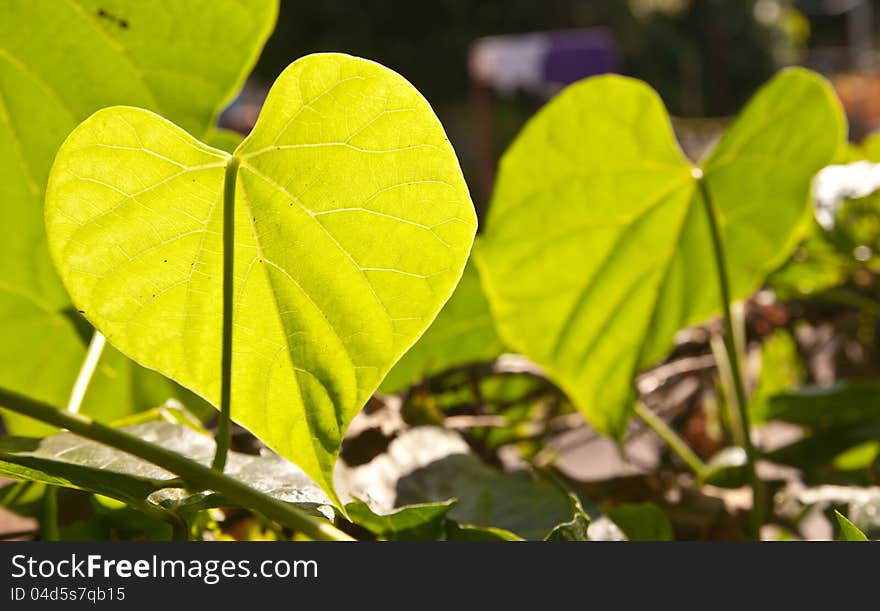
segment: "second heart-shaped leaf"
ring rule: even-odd
[[[473,240],[477,220],[455,154],[427,101],[401,76],[373,62],[335,53],[304,57],[285,70],[273,86],[252,134],[230,155],[203,144],[168,121],[148,111],[118,106],[97,112],[74,131],[59,151],[48,183],[46,218],[50,249],[61,276],[77,307],[117,348],[141,364],[164,373],[217,405],[219,400],[222,311],[222,199],[227,165],[236,159],[232,417],[283,456],[296,463],[333,497],[332,471],[345,429],[388,371],[430,324],[459,280]]]
[[[718,273],[705,205],[697,182],[701,179],[714,200],[733,298],[745,298],[758,288],[766,275],[792,253],[809,212],[809,186],[814,173],[831,161],[845,140],[845,120],[831,87],[820,77],[799,68],[782,72],[758,92],[696,171],[680,151],[660,97],[644,83],[616,76],[596,77],[571,85],[531,120],[504,156],[476,261],[502,341],[543,366],[599,431],[619,437],[625,432],[635,391],[634,377],[666,354],[678,329],[704,320],[721,310]]]

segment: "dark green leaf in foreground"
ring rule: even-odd
[[[833,462],[836,467],[842,470],[849,470],[866,467],[873,463],[877,455],[877,440],[880,436],[880,386],[872,382],[844,381],[825,387],[810,386],[772,396],[761,403],[759,415],[764,420],[778,420],[807,427],[809,433],[803,438],[773,451],[769,456],[773,460],[805,468],[817,467]]]
[[[501,472],[485,464],[478,457],[468,454],[454,454],[414,471],[397,482],[398,504],[434,502],[456,497],[459,502],[448,514],[449,518],[463,525],[500,528],[527,539],[542,539],[559,524],[570,521],[572,517],[569,499],[565,493],[552,484],[535,479],[525,471]]]
[[[835,510],[835,516],[840,529],[840,540],[845,541],[869,541],[865,534],[860,531],[853,523],[838,511]]]
[[[357,500],[346,505],[346,511],[353,522],[382,538],[390,540],[436,540],[443,534],[446,516],[455,504],[455,500],[432,503],[409,505],[394,510],[386,514],[379,514],[373,511],[367,503]]]
[[[747,456],[743,448],[736,446],[729,446],[716,453],[705,465],[703,471],[698,474],[698,479],[701,484],[707,484],[727,488],[737,488],[748,484],[747,462]]]
[[[871,420],[857,423],[837,425],[812,432],[807,436],[792,443],[767,453],[766,457],[772,461],[791,465],[803,469],[808,469],[822,466],[831,462],[842,453],[857,446],[880,439],[880,420]]]
[[[358,498],[368,498],[385,513],[390,513],[395,505],[399,508],[414,504],[442,503],[452,499],[458,499],[447,515],[447,528],[456,532],[448,537],[499,537],[498,528],[521,538],[541,540],[557,525],[571,521],[573,514],[571,499],[558,486],[524,471],[503,472],[486,464],[470,452],[469,447],[457,432],[434,426],[420,426],[403,431],[391,443],[386,451],[365,464],[350,468],[338,469],[336,475],[337,485]],[[495,528],[496,532],[480,532],[487,528]],[[457,527],[448,526],[453,521]]]
[[[478,541],[482,542],[491,541],[521,541],[524,539],[516,534],[504,529],[492,527],[482,527],[470,525],[463,525],[451,520],[447,521],[446,536],[447,540],[454,541]]]
[[[571,520],[561,523],[554,527],[551,531],[544,539],[548,541],[585,541],[589,540],[589,536],[588,532],[590,523],[590,519],[584,510],[580,501],[574,493],[569,494],[573,514]]]
[[[174,486],[172,474],[147,462],[111,447],[64,432],[44,439],[13,437],[0,437],[0,474],[18,479],[84,490],[111,497],[137,507],[149,505],[178,510],[194,510],[227,505],[226,501],[211,492],[189,491]],[[276,498],[313,510],[329,503],[329,498],[301,470],[276,455],[256,456],[231,452],[227,463],[226,474]],[[152,422],[124,427],[125,431],[205,464],[210,464],[215,448],[213,439],[188,427],[166,422]]]
[[[640,504],[625,504],[619,505],[605,511],[605,515],[617,525],[630,541],[671,541],[674,537],[672,526],[668,518],[659,507],[651,503],[642,503]]]
[[[6,0],[0,9],[0,166],[4,167],[0,188],[0,320],[0,385],[63,408],[86,352],[89,331],[73,307],[52,266],[45,241],[43,203],[48,173],[58,148],[71,130],[95,111],[113,104],[132,104],[161,113],[198,136],[209,137],[220,109],[230,100],[250,70],[274,24],[277,7],[276,0],[158,0],[151,2],[104,2],[100,0]],[[104,389],[114,396],[131,387],[129,374],[112,375],[133,365],[100,367],[82,411],[103,419],[112,405],[115,417],[130,410],[131,405],[105,396]],[[42,435],[47,429],[20,417],[4,414],[8,427],[18,435]]]
[[[880,384],[872,382],[844,381],[828,386],[807,386],[793,391],[776,394],[765,401],[759,414],[762,420],[778,420],[814,428],[824,428],[837,425],[856,424],[863,422],[880,421]]]
[[[567,88],[530,121],[502,159],[499,177],[476,259],[502,342],[541,365],[599,431],[620,436],[630,416],[636,374],[666,354],[678,329],[704,320],[720,310],[716,266],[708,222],[691,163],[681,154],[660,98],[645,84],[616,75],[588,79]],[[751,294],[771,271],[791,254],[810,215],[809,190],[812,176],[831,160],[845,141],[845,120],[831,87],[820,77],[801,68],[781,72],[753,98],[700,167],[717,212],[733,297],[738,300]]]

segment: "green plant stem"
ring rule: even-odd
[[[647,424],[668,446],[697,476],[701,475],[705,469],[705,465],[682,438],[661,418],[649,408],[641,402],[637,401],[634,408],[635,414]]]
[[[189,528],[186,522],[178,516],[174,516],[177,518],[173,520],[167,520],[172,528],[172,541],[190,541]]]
[[[72,413],[78,413],[81,407],[87,391],[93,377],[102,354],[106,343],[106,339],[99,331],[95,330],[90,341],[86,356],[82,364],[71,392],[66,409]]]
[[[236,181],[239,162],[237,157],[231,156],[226,164],[223,201],[223,269],[221,375],[220,410],[216,434],[216,449],[211,468],[223,473],[231,440],[231,389],[232,367],[233,304],[234,279],[234,221]]]
[[[730,430],[734,443],[739,446],[744,447],[743,433],[736,406],[737,401],[733,391],[734,384],[729,362],[729,357],[723,337],[713,334],[710,338],[710,347],[715,360],[722,395],[720,399],[724,402],[724,417],[727,425]]]
[[[718,276],[724,327],[724,342],[727,353],[740,428],[743,433],[743,447],[746,453],[747,462],[746,466],[749,480],[753,495],[753,505],[750,517],[750,534],[753,539],[760,539],[760,528],[763,523],[763,498],[761,484],[757,476],[755,464],[755,451],[751,440],[746,387],[741,373],[731,308],[731,296],[725,255],[715,207],[705,180],[700,175],[698,181],[699,187],[709,224]]]
[[[47,486],[43,496],[41,516],[39,521],[41,537],[43,541],[59,541],[61,537],[58,521],[58,489],[53,486]]]
[[[70,431],[75,434],[118,449],[152,463],[180,477],[196,489],[217,491],[233,502],[259,513],[313,539],[322,540],[353,540],[349,536],[336,528],[328,522],[307,514],[297,508],[258,491],[235,479],[165,448],[146,441],[123,431],[103,425],[84,416],[63,411],[5,389],[0,389],[0,404],[9,410]]]
[[[76,414],[80,411],[84,398],[98,365],[106,343],[105,337],[99,332],[95,330],[90,341],[85,358],[72,388],[66,408],[69,413]],[[40,519],[40,529],[42,539],[48,541],[60,541],[60,531],[58,521],[58,489],[54,486],[47,486],[43,498],[43,508]]]

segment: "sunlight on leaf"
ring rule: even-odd
[[[98,0],[59,0],[55,2],[12,0],[3,3],[0,25],[0,162],[4,168],[0,199],[3,203],[0,233],[0,334],[5,339],[0,354],[0,385],[63,408],[86,351],[89,332],[79,319],[52,267],[45,241],[43,218],[43,197],[50,166],[58,148],[75,125],[96,111],[111,104],[131,104],[157,111],[199,136],[212,133],[216,117],[244,81],[275,22],[276,0],[254,0],[244,5],[236,0],[207,0],[112,3],[112,7]],[[130,411],[130,403],[116,401],[130,379],[126,376],[109,377],[100,369],[82,411],[102,418],[111,405],[116,416]],[[30,420],[4,413],[6,424],[16,434],[38,434],[47,430]],[[113,387],[112,395],[105,397],[100,389]]]
[[[274,83],[254,130],[233,153],[240,163],[236,185],[232,418],[284,457],[298,464],[334,498],[332,471],[345,430],[389,370],[431,323],[461,277],[476,227],[475,214],[457,159],[437,118],[424,98],[401,76],[373,62],[340,54],[317,54],[292,63]],[[115,107],[98,112],[73,131],[56,158],[49,184],[46,216],[50,250],[74,303],[114,346],[140,364],[163,373],[217,405],[219,401],[222,312],[222,191],[229,154],[206,146],[162,117],[142,109]]]
[[[646,84],[620,76],[601,76],[569,86],[531,120],[502,159],[498,181],[476,258],[502,341],[539,364],[565,390],[593,425],[606,434],[621,436],[631,413],[635,374],[666,355],[679,328],[702,321],[720,311],[719,289],[708,223],[691,164],[680,151],[661,100]],[[748,297],[769,272],[790,255],[810,214],[809,185],[815,172],[833,158],[844,141],[845,121],[830,86],[820,77],[801,68],[782,71],[753,98],[700,167],[716,205],[734,299]]]

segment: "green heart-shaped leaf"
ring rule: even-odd
[[[479,243],[477,262],[502,340],[541,365],[600,431],[621,436],[630,415],[636,373],[666,354],[678,329],[705,319],[720,310],[719,288],[710,227],[691,163],[681,154],[660,98],[645,84],[616,75],[585,80],[566,89],[530,122],[504,156],[483,239]],[[704,183],[715,201],[733,298],[745,298],[758,287],[768,273],[791,253],[809,209],[809,186],[812,177],[844,144],[845,120],[831,88],[822,78],[801,69],[783,71],[756,95],[701,166]]]
[[[164,373],[217,405],[219,400],[222,311],[222,198],[226,168],[236,169],[232,418],[300,467],[332,495],[332,470],[345,429],[394,363],[419,338],[451,294],[462,273],[476,229],[475,213],[455,155],[427,101],[403,78],[378,64],[344,55],[322,54],[305,57],[286,69],[273,86],[254,130],[231,155],[207,146],[159,116],[140,109],[116,107],[100,111],[79,126],[60,149],[49,180],[46,216],[50,248],[59,272],[77,307],[117,348],[141,364]]]
[[[77,314],[51,265],[43,223],[44,192],[51,164],[60,145],[75,126],[100,108],[116,104],[131,104],[158,112],[202,138],[230,138],[214,131],[215,118],[244,82],[274,25],[278,0],[155,0],[148,2],[121,0],[5,0],[0,7],[0,165],[3,169],[0,191],[0,331],[0,385],[64,408],[87,350]],[[111,410],[118,416],[140,397],[120,402],[117,395],[130,386],[130,377],[105,373],[123,359],[109,359],[98,370],[82,411],[98,417]],[[43,428],[26,418],[4,413],[7,426],[19,434],[38,434]]]

